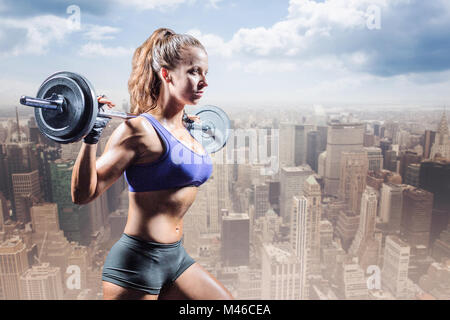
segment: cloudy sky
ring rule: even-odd
[[[50,0],[31,1],[21,0],[0,0],[0,108],[11,108],[22,94],[34,95],[40,83],[51,73],[62,70],[74,71],[85,75],[95,86],[97,93],[104,93],[120,104],[124,99],[128,99],[127,86],[133,52],[157,27],[169,27],[179,33],[189,33],[201,40],[209,54],[209,86],[201,103],[228,107],[249,106],[256,109],[260,106],[290,106],[314,104],[332,105],[347,104],[373,105],[380,104],[448,105],[450,98],[450,1],[446,0],[289,0]]]

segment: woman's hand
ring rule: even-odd
[[[195,115],[190,115],[186,114],[187,117],[192,121],[197,122],[201,122],[200,117],[199,117]]]
[[[107,105],[109,109],[113,108],[115,105],[112,101],[108,100],[106,96],[105,95],[101,95],[97,97],[98,105],[99,103],[99,108],[101,108],[105,105]]]

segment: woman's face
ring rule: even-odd
[[[189,47],[182,50],[182,62],[174,69],[169,71],[170,80],[169,87],[169,93],[184,105],[196,105],[202,96],[204,88],[208,86],[206,75],[208,71],[208,57],[206,53],[203,49],[195,47]]]

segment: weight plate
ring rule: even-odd
[[[66,101],[63,114],[58,114],[58,111],[36,108],[35,114],[38,125],[41,130],[48,138],[60,143],[70,143],[78,141],[92,130],[94,124],[98,113],[98,105],[96,95],[92,84],[84,77],[78,74],[72,72],[62,71],[54,74],[47,78],[42,85],[38,93],[38,98],[48,98],[53,92],[64,95]]]
[[[85,103],[84,99],[84,95],[79,85],[73,80],[67,77],[59,76],[46,80],[39,89],[36,97],[44,99],[50,98],[53,93],[62,95],[64,98],[63,113],[56,110],[37,108],[35,110],[37,123],[41,129],[47,136],[51,136],[59,138],[63,138],[74,135],[79,129],[79,120],[82,116]]]
[[[208,105],[200,108],[194,114],[199,117],[201,122],[192,124],[189,130],[192,136],[199,142],[200,142],[208,153],[215,153],[224,147],[229,137],[230,121],[226,113],[221,109],[215,106]]]

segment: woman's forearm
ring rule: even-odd
[[[77,204],[84,204],[89,202],[95,193],[97,182],[96,157],[97,149],[97,144],[87,144],[83,142],[79,153],[74,165],[72,173],[71,191],[72,197],[72,201]]]

